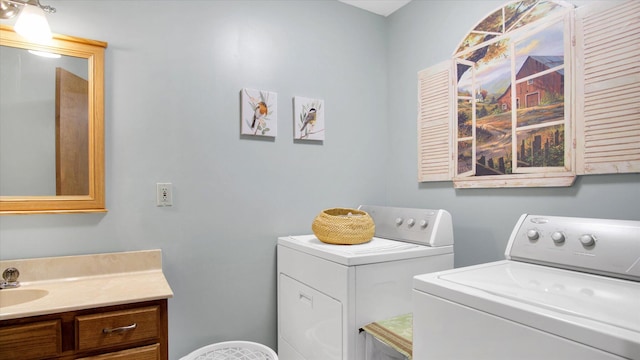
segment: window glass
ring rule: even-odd
[[[550,1],[527,0],[512,2],[487,17],[474,28],[459,47],[455,58],[457,62],[457,157],[456,176],[506,175],[521,172],[534,172],[565,165],[565,125],[568,118],[565,113],[565,59],[564,17],[552,16],[540,21],[547,16],[566,11],[566,8]]]

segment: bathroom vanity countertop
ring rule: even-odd
[[[0,289],[0,320],[3,320],[99,307],[170,298],[173,293],[162,271],[161,250],[142,251],[102,254],[0,261],[0,272],[9,267],[16,267],[20,273],[19,280],[22,285],[16,289]],[[3,304],[2,293],[34,290],[47,291],[46,295],[36,299],[16,304]]]

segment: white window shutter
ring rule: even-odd
[[[453,109],[454,90],[453,85],[453,62],[449,60],[418,72],[418,182],[443,181],[449,181],[453,179],[452,139]]]
[[[640,92],[640,22],[637,17],[640,12],[640,1],[623,1],[625,2],[605,3],[580,7],[576,10],[576,98],[576,174],[626,173],[640,172],[640,102],[637,97]]]

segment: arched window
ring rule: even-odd
[[[579,149],[577,140],[586,136],[589,116],[585,111],[604,106],[595,99],[587,105],[589,87],[598,86],[617,92],[633,89],[640,90],[640,75],[637,69],[640,25],[631,13],[640,7],[637,1],[618,3],[602,8],[575,8],[561,1],[526,0],[511,2],[492,13],[477,24],[458,46],[451,60],[419,72],[419,127],[419,181],[453,180],[458,187],[571,186],[577,174],[604,172],[640,172],[640,110],[629,102],[621,112],[628,118],[623,124],[624,131],[584,139]],[[593,117],[594,124],[600,125],[613,119],[601,120],[606,114]],[[614,47],[630,46],[636,50],[615,53]],[[587,71],[598,71],[594,85],[586,85],[593,75]],[[603,54],[610,54],[605,65],[600,59]],[[613,137],[625,144],[615,143]]]

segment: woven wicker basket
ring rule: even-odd
[[[322,211],[314,220],[312,224],[312,229],[317,238],[323,242],[332,244],[347,245],[361,244],[370,241],[374,234],[375,230],[375,226],[373,220],[368,213],[357,209],[341,208],[333,208]]]

